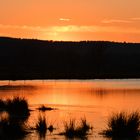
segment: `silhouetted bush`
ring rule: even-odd
[[[6,109],[8,112],[9,113],[12,115],[21,116],[21,117],[25,117],[29,115],[29,109],[27,100],[21,97],[15,97],[12,99],[7,99],[6,102]]]
[[[102,133],[106,135],[104,136],[113,137],[126,137],[128,138],[133,137],[137,137],[139,135],[140,123],[140,116],[139,112],[134,112],[129,114],[122,112],[121,113],[115,114],[111,117],[109,118],[108,122],[108,126],[107,130],[106,130]]]

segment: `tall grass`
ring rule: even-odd
[[[93,128],[88,124],[86,119],[84,118],[82,118],[80,124],[80,125],[77,129],[80,135],[84,135],[84,136],[87,135],[88,131]],[[82,134],[80,134],[80,133],[81,133]]]
[[[109,127],[104,131],[104,133],[105,135],[109,137],[126,137],[128,138],[133,137],[137,137],[139,135],[140,129],[140,113],[136,111],[137,112],[135,112],[128,114],[124,112],[119,113],[115,114],[109,118],[107,126]]]
[[[47,131],[47,123],[45,117],[46,116],[42,116],[40,115],[38,119],[38,123],[37,121],[35,128],[40,135],[41,136],[45,136],[45,135]]]
[[[54,128],[53,124],[49,124],[48,126],[48,122],[46,120],[44,114],[43,116],[39,115],[38,120],[36,124],[35,129],[39,134],[41,137],[45,137],[45,136],[47,132],[47,129],[51,134],[53,132],[55,128]]]
[[[75,123],[75,119],[70,119],[69,122],[64,122],[64,133],[63,134],[70,138],[73,138],[75,135],[76,128]]]
[[[89,131],[91,128],[89,124],[87,123],[86,119],[81,119],[80,123],[77,127],[75,119],[70,119],[69,122],[65,122],[64,125],[64,132],[60,134],[62,134],[69,138],[75,138],[73,137],[83,138],[87,136]]]

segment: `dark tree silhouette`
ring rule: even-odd
[[[32,39],[20,39],[14,38],[0,37],[0,79],[10,79],[14,80],[19,79],[80,79],[103,78],[140,78],[140,43],[129,43],[123,42],[125,43],[102,41],[84,41],[76,42],[68,41],[70,42],[56,41],[44,41]]]

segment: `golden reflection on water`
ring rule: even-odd
[[[62,105],[69,106],[67,105],[82,106],[103,106],[107,107],[108,106],[113,107],[118,109],[137,108],[139,107],[140,87],[140,81],[136,80],[125,81],[123,80],[108,80],[104,80],[82,81],[65,81],[62,80],[58,81],[11,81],[10,85],[4,88],[4,84],[9,81],[1,82],[0,83],[0,97],[2,98],[6,98],[18,95],[23,96],[28,99],[28,100],[31,105],[34,104],[45,104],[58,105]]]
[[[69,118],[76,118],[77,120],[85,116],[87,119],[94,127],[95,134],[105,128],[106,121],[108,117],[112,112],[123,111],[131,111],[140,109],[140,80],[87,80],[83,81],[77,80],[50,80],[42,81],[37,80],[33,81],[9,81],[0,81],[0,98],[5,98],[3,99],[9,98],[15,96],[24,96],[29,102],[30,106],[33,110],[29,119],[29,123],[33,126],[40,112],[35,109],[42,104],[44,104],[58,109],[44,113],[46,117],[50,123],[54,123],[57,128],[59,127],[56,132],[62,131],[63,125],[63,120],[69,120]],[[105,140],[105,139],[98,137],[98,140]]]

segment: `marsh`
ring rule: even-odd
[[[60,132],[61,134],[64,130],[64,121],[68,122],[71,119],[75,119],[78,124],[82,117],[86,118],[87,122],[93,127],[93,130],[87,135],[87,139],[90,140],[94,139],[99,140],[110,140],[110,138],[106,138],[99,133],[107,127],[107,121],[110,115],[113,113],[121,112],[122,111],[130,113],[132,111],[140,110],[140,101],[139,103],[140,95],[140,79],[122,80],[116,80],[36,80],[30,81],[32,80],[22,81],[10,81],[10,88],[6,89],[0,89],[0,98],[4,100],[14,97],[18,96],[19,97],[23,97],[28,100],[30,112],[30,115],[27,121],[28,126],[33,128],[38,120],[38,116],[41,115],[45,116],[48,126],[52,126],[56,129],[51,133],[47,131],[45,139],[54,139],[54,138],[63,140],[66,139],[64,135],[59,135]],[[38,140],[40,136],[37,132],[33,130],[33,131],[24,137],[23,140]],[[43,112],[37,109],[42,105],[57,109],[49,111],[45,111]],[[9,84],[9,81],[0,81],[0,85],[3,86]],[[21,88],[13,88],[19,86]]]

